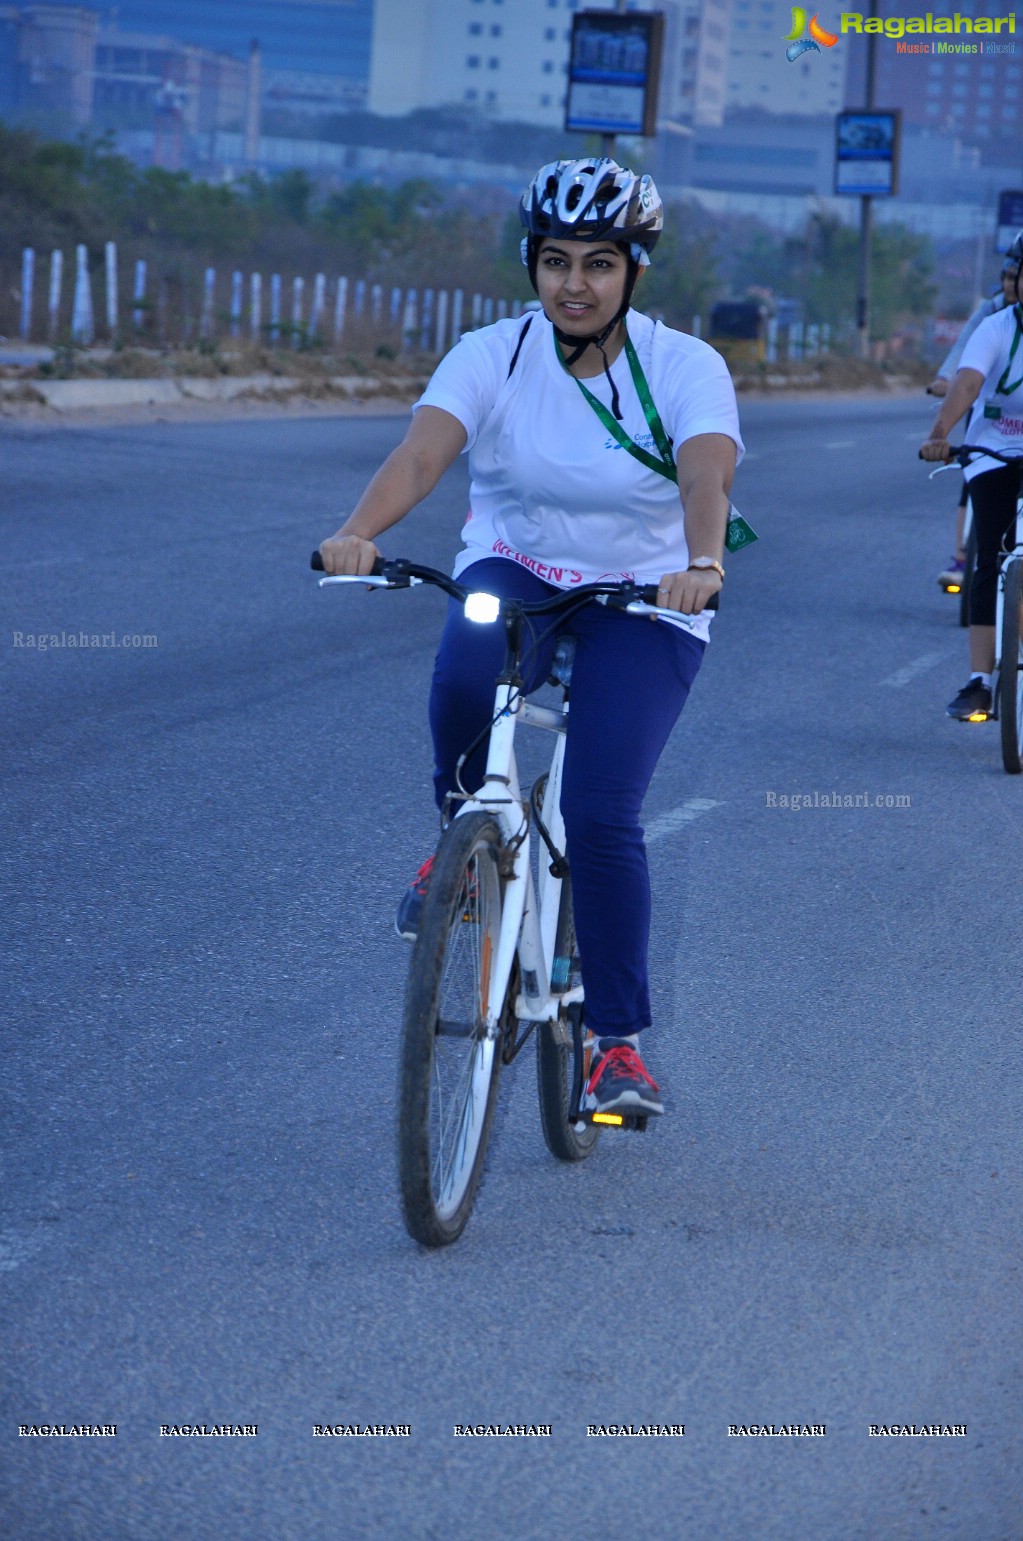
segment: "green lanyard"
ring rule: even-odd
[[[604,425],[617,442],[645,466],[677,484],[678,474],[671,443],[653,401],[648,384],[633,345],[626,330],[624,346],[634,385],[652,434],[660,454],[660,459],[635,443],[605,406],[587,388],[581,380],[573,376],[583,395]],[[565,360],[559,343],[554,340],[560,362],[565,366]]]
[[[1023,330],[1023,308],[1018,305],[1014,307],[1015,329],[1012,345],[1006,367],[1000,379],[995,387],[995,394],[1010,395],[1023,383],[1023,371],[1012,385],[1007,383],[1013,360],[1017,350]]]

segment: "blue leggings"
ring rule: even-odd
[[[527,690],[536,689],[548,676],[559,630],[577,637],[561,799],[570,864],[576,928],[586,999],[587,1026],[598,1035],[625,1036],[651,1025],[647,963],[650,916],[650,889],[640,810],[656,764],[684,704],[700,664],[705,644],[678,628],[626,615],[591,601],[565,619],[532,651],[524,647],[523,673]],[[504,659],[504,627],[467,622],[461,604],[451,601],[435,665],[429,710],[435,755],[435,793],[438,807],[455,785],[455,762],[492,718],[495,680]],[[505,558],[486,558],[460,573],[460,582],[490,593],[534,602],[556,591],[530,571]],[[462,771],[467,790],[476,790],[484,777],[487,743],[485,739]],[[532,637],[538,638],[553,624],[550,616],[531,620]]]

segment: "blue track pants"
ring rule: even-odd
[[[647,967],[650,914],[650,888],[640,810],[656,764],[684,704],[700,664],[705,644],[678,628],[617,612],[592,601],[564,619],[531,651],[529,643],[551,629],[553,617],[532,617],[522,660],[526,691],[538,688],[548,676],[558,635],[563,631],[576,637],[562,795],[578,943],[586,998],[586,1025],[598,1035],[623,1036],[643,1029],[651,1022]],[[455,784],[455,762],[492,719],[495,679],[505,658],[504,625],[481,625],[466,621],[461,604],[451,601],[435,665],[429,710],[435,755],[435,790],[438,807]],[[476,590],[534,601],[557,591],[528,570],[505,558],[486,558],[462,572],[459,581]],[[484,777],[487,744],[485,739],[462,772],[466,789],[476,790]]]

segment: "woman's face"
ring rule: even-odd
[[[545,237],[539,248],[536,279],[538,295],[547,318],[569,335],[587,336],[600,333],[609,325],[621,306],[628,270],[627,258],[613,242],[587,242]]]
[[[1018,298],[1017,287],[1017,281],[1019,273],[1019,267],[1013,267],[1007,270],[1003,269],[1002,276],[1003,290],[1007,304],[1015,304]]]

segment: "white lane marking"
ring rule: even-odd
[[[658,817],[645,830],[645,840],[648,845],[676,832],[702,815],[721,805],[720,801],[703,798],[688,798],[682,805]]]
[[[857,441],[853,440],[843,440],[825,443],[824,448],[828,450],[839,450],[854,447]]]
[[[949,657],[950,649],[928,653],[917,658],[880,682],[887,687],[902,688],[918,676],[928,671]]]

